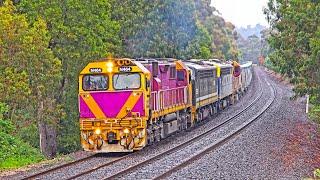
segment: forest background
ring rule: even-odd
[[[21,0],[0,1],[0,109],[0,168],[10,168],[26,164],[46,158],[52,158],[59,154],[74,152],[80,149],[77,99],[78,87],[78,75],[80,71],[88,62],[109,56],[118,57],[168,57],[180,59],[216,57],[226,59],[236,59],[238,55],[235,39],[237,35],[232,24],[225,22],[222,17],[215,15],[216,10],[210,6],[210,0],[159,0],[155,1],[145,0],[97,0],[93,2],[82,0],[39,0],[35,1]]]
[[[241,41],[242,37],[237,32],[233,24],[225,21],[214,7],[210,6],[210,0],[97,0],[93,2],[82,0],[39,0],[35,1],[21,0],[0,0],[0,138],[0,169],[13,168],[40,161],[46,158],[52,158],[59,154],[64,154],[80,150],[77,98],[78,88],[78,75],[80,71],[88,62],[108,56],[119,57],[168,57],[180,59],[201,58],[216,58],[230,60],[252,60],[258,57],[246,54],[247,50],[266,57],[271,53],[267,61],[268,66],[293,78],[297,86],[297,95],[310,94],[314,105],[313,113],[316,120],[319,116],[319,72],[314,65],[319,65],[319,30],[319,2],[310,0],[301,0],[313,7],[304,8],[304,4],[293,1],[289,9],[284,8],[284,1],[280,0],[274,1],[270,0],[269,7],[265,9],[265,14],[269,18],[271,29],[262,33],[262,38],[253,38]],[[252,46],[252,43],[259,43],[259,48]],[[304,27],[303,23],[309,23],[310,27]],[[297,27],[293,24],[301,23],[301,27]],[[295,45],[299,46],[299,50],[295,50]],[[307,76],[302,76],[306,72],[310,72]],[[301,20],[297,20],[294,14],[298,16]]]

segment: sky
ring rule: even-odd
[[[263,8],[267,6],[267,4],[268,0],[212,0],[211,3],[221,14],[223,18],[227,21],[231,22],[238,27],[247,27],[247,25],[255,26],[255,25],[259,23],[262,25],[267,26],[268,24],[263,13]]]

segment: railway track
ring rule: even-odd
[[[26,179],[42,179],[42,177],[47,175],[49,174],[53,174],[53,173],[63,169],[64,168],[72,167],[73,166],[87,161],[91,159],[96,157],[97,154],[94,154],[87,157],[61,165],[44,171],[34,174],[30,176],[28,176],[22,179],[28,180]],[[112,164],[117,162],[125,158],[127,158],[128,155],[126,155],[121,157],[114,159],[116,160],[112,160],[107,163],[108,165],[112,165]],[[80,175],[78,174],[75,175],[68,178],[69,179],[74,179],[78,177]],[[98,166],[91,169],[89,170],[93,171],[100,168]],[[85,171],[88,172],[90,171]]]
[[[217,142],[196,153],[190,158],[186,160],[182,163],[176,166],[175,166],[154,178],[155,179],[162,179],[169,176],[173,173],[186,166],[190,164],[196,160],[202,157],[206,154],[221,146],[228,141],[233,138],[249,126],[254,122],[271,106],[275,99],[275,90],[272,86],[273,96],[272,101],[265,106],[263,110],[253,117],[242,126],[237,129],[237,130],[223,138]],[[151,158],[145,161],[143,161],[119,172],[103,179],[114,179],[124,175],[128,174],[134,170],[146,165],[152,162],[162,158],[167,155],[177,151],[179,149],[184,146],[185,146],[190,143],[213,131],[219,127],[225,124],[235,117],[231,117],[226,121],[213,128],[194,138],[178,146],[158,155]],[[254,104],[254,102],[260,98],[262,94],[260,94],[258,98],[254,101],[247,107],[236,115],[237,116]]]
[[[266,105],[262,111],[258,114],[253,117],[242,126],[240,127],[235,131],[216,143],[213,144],[198,152],[193,156],[182,163],[159,175],[152,179],[156,180],[163,179],[170,176],[170,175],[187,166],[193,162],[199,159],[208,153],[220,147],[231,139],[238,135],[239,134],[244,130],[247,128],[261,116],[264,112],[268,110],[275,100],[275,89],[272,85],[273,96],[272,101]]]
[[[138,168],[142,166],[158,159],[174,152],[181,149],[182,148],[203,137],[209,134],[223,126],[229,123],[234,119],[242,114],[248,109],[258,102],[261,98],[263,94],[263,92],[260,84],[260,90],[258,95],[250,104],[240,111],[231,117],[230,117],[221,123],[206,131],[189,140],[174,147],[166,151],[154,156],[153,157],[146,160],[138,163],[118,172],[107,177],[103,178],[104,179],[115,179],[120,176],[126,174],[127,174]],[[75,179],[89,174],[99,169],[101,169],[110,166],[115,163],[123,159],[121,159],[114,162],[109,162],[96,167],[88,170],[67,179]]]
[[[24,178],[22,179],[35,179],[39,177],[53,172],[59,170],[63,168],[69,167],[76,164],[86,161],[95,157],[96,154],[94,154],[89,156],[88,156],[84,158],[80,159],[64,164],[47,170],[31,175]]]
[[[106,179],[113,179],[125,174],[127,174],[136,169],[142,166],[174,152],[203,137],[209,134],[223,126],[227,124],[237,117],[239,116],[256,103],[261,99],[263,92],[262,93],[261,83],[260,85],[260,92],[258,96],[247,106],[243,109],[231,117],[230,117],[221,123],[189,140],[174,147],[166,151],[154,156],[153,157],[146,160],[138,163],[129,167],[110,176],[103,178]],[[48,170],[32,175],[25,178],[23,179],[35,179],[54,172],[58,170],[78,164],[86,161],[96,156],[92,155],[85,158],[74,161]],[[79,178],[86,175],[103,168],[111,166],[116,163],[127,158],[130,154],[102,164],[94,167],[90,169],[77,174],[66,178],[67,179],[74,179]],[[175,171],[174,169],[169,171],[165,174],[163,174],[156,178],[162,178]],[[203,153],[195,155],[197,157],[202,155],[200,154],[205,153],[206,152],[201,152]],[[184,163],[180,166],[175,168],[180,168],[186,164]],[[229,139],[232,137],[228,138]]]

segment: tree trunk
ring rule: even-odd
[[[40,139],[40,149],[43,155],[46,157],[51,159],[55,157],[56,156],[57,146],[57,139],[56,128],[53,123],[51,123],[44,121],[42,116],[43,114],[43,102],[42,100],[39,104],[37,115],[38,115],[38,127]]]
[[[56,128],[52,125],[48,124],[44,122],[40,121],[38,124],[39,128],[40,142],[40,149],[43,155],[51,159],[55,157],[56,155],[57,148],[56,135]]]

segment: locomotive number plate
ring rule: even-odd
[[[102,71],[102,69],[100,68],[90,68],[90,72],[93,73],[101,73]]]
[[[124,67],[119,67],[119,71],[122,72],[131,72],[132,70],[132,68],[131,67],[123,66]]]

